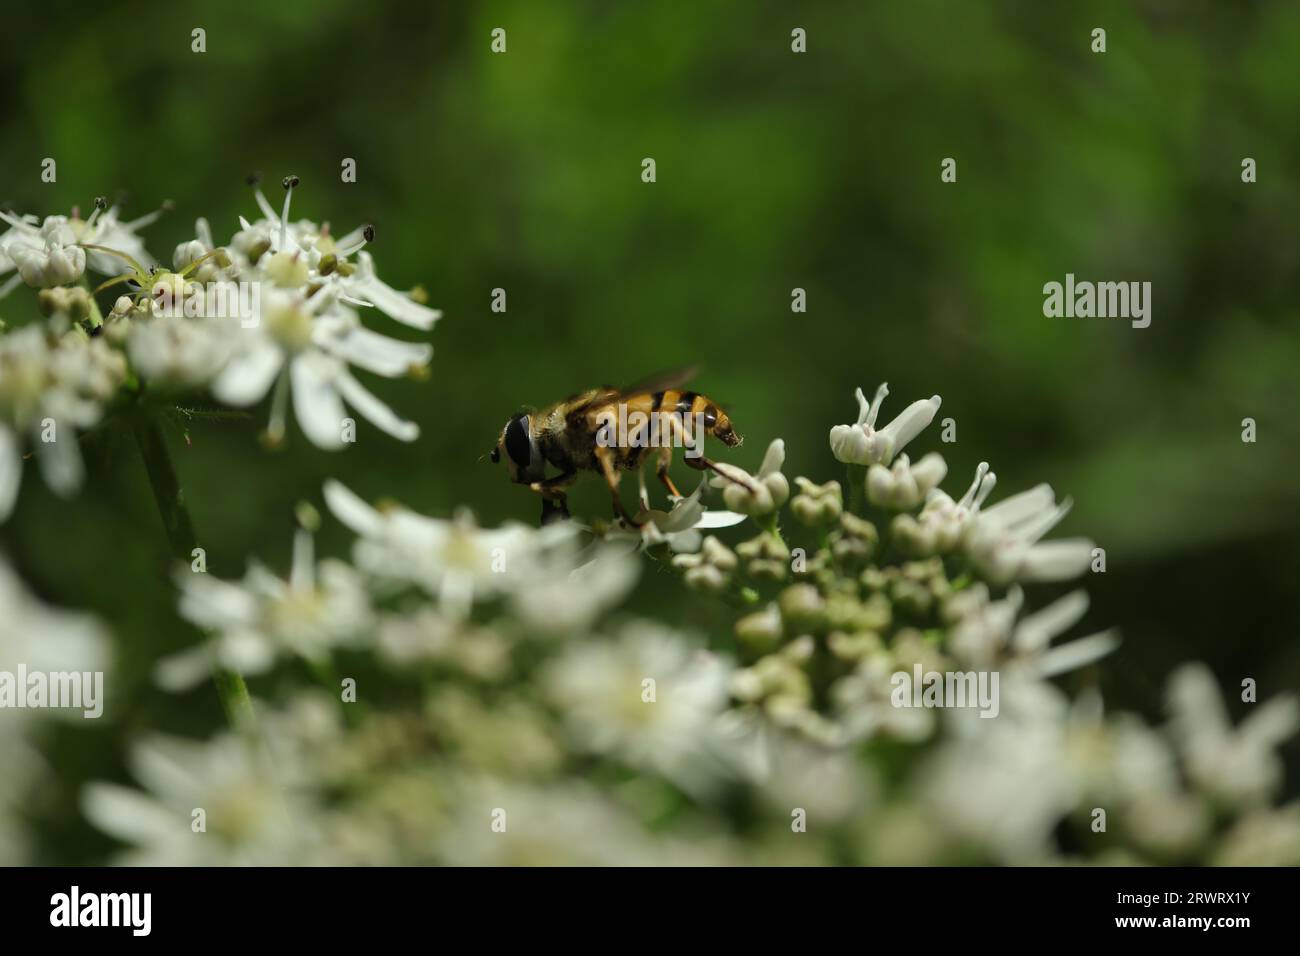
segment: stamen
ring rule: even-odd
[[[25,217],[21,218],[14,215],[10,211],[0,210],[0,220],[16,228],[27,232],[31,232],[35,231],[32,223],[25,221]]]
[[[980,486],[979,492],[976,497],[972,509],[972,514],[977,513],[996,485],[997,481],[996,475],[990,472]]]
[[[107,199],[104,197],[97,197],[94,202],[94,210],[90,216],[86,221],[86,228],[91,229],[101,214],[107,207]]]
[[[958,502],[958,506],[964,508],[969,508],[972,504],[984,478],[989,470],[989,464],[986,462],[980,462],[977,467],[974,480],[966,492]]]
[[[129,231],[135,231],[151,224],[158,219],[161,215],[174,209],[174,202],[170,200],[166,200],[155,210],[137,219],[123,224],[123,228]]]
[[[867,400],[861,388],[860,387],[855,390],[855,397],[859,405],[859,415],[856,424],[861,425],[865,424],[868,415],[870,410],[870,404]]]
[[[282,186],[286,190],[286,194],[280,221],[280,238],[278,251],[284,251],[287,239],[288,218],[293,189],[300,183],[300,178],[295,175],[285,176],[282,182]]]
[[[865,424],[869,427],[874,427],[885,397],[889,394],[887,383],[882,383],[877,390],[874,398],[871,404]]]
[[[352,255],[374,239],[375,231],[373,224],[367,224],[350,232],[336,241],[336,256],[342,258]]]
[[[0,299],[7,297],[18,285],[22,283],[21,273],[16,273],[11,277],[2,285],[0,285]]]

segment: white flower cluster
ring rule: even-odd
[[[298,178],[287,177],[283,209],[277,214],[259,188],[254,192],[262,216],[251,222],[245,219],[226,245],[218,246],[205,219],[196,222],[196,237],[177,246],[170,270],[159,267],[145,249],[138,231],[156,219],[161,210],[127,223],[101,199],[90,217],[0,215],[8,228],[0,237],[0,300],[24,283],[40,290],[37,303],[48,320],[0,329],[0,521],[10,512],[17,489],[19,458],[30,445],[51,487],[62,495],[77,489],[81,472],[75,434],[96,424],[119,389],[133,402],[149,391],[161,395],[208,390],[220,403],[242,409],[272,395],[267,437],[273,445],[284,438],[289,402],[304,433],[318,448],[340,449],[356,438],[352,412],[398,440],[414,441],[419,427],[396,414],[357,378],[354,369],[389,378],[423,375],[432,354],[431,345],[381,335],[362,324],[363,311],[374,309],[411,328],[427,332],[441,314],[379,279],[366,246],[375,230],[367,225],[335,238],[326,224],[290,219],[290,202]],[[113,286],[129,286],[104,314],[94,296]],[[110,277],[93,291],[86,278],[87,269]]]
[[[106,629],[90,616],[49,607],[33,595],[0,557],[0,658],[0,681],[11,685],[0,689],[4,707],[0,711],[0,764],[5,770],[0,776],[0,865],[12,866],[30,862],[31,827],[22,818],[37,788],[50,782],[44,778],[49,769],[40,758],[39,737],[47,718],[69,712],[55,709],[15,708],[16,695],[27,695],[29,688],[18,683],[19,673],[68,674],[102,674],[111,668],[110,646]]]
[[[757,473],[726,465],[716,483],[729,510],[706,510],[703,487],[660,512],[645,498],[636,548],[680,571],[687,586],[740,605],[732,632],[702,636],[658,622],[615,616],[637,581],[641,562],[615,530],[603,542],[575,523],[481,529],[467,512],[435,519],[394,504],[371,504],[335,481],[323,488],[327,508],[356,535],[350,560],[317,560],[312,533],[300,529],[285,578],[254,564],[240,582],[184,570],[178,576],[181,615],[208,634],[203,646],[160,663],[159,682],[178,690],[223,669],[254,677],[288,664],[267,687],[281,702],[258,712],[256,733],[221,733],[205,743],[150,736],[135,745],[129,765],[140,788],[94,783],[82,793],[85,816],[126,845],[120,862],[159,864],[493,864],[1058,863],[1079,860],[1143,863],[1300,863],[1300,807],[1272,804],[1283,777],[1277,749],[1300,725],[1295,699],[1278,694],[1235,727],[1207,669],[1190,664],[1169,683],[1169,728],[1156,730],[1132,715],[1106,713],[1095,689],[1069,696],[1053,679],[1101,661],[1118,643],[1109,630],[1063,641],[1085,618],[1089,598],[1079,589],[1031,612],[1021,582],[1075,577],[1087,566],[1055,560],[1042,540],[1066,509],[1045,485],[986,506],[995,480],[984,464],[959,500],[938,489],[947,467],[933,452],[912,463],[900,449],[925,427],[915,415],[906,428],[877,433],[870,461],[853,461],[859,504],[846,506],[840,484],[783,476],[785,443],[772,442]],[[992,706],[915,707],[897,698],[897,677],[917,673],[999,675]],[[758,535],[731,545],[701,533],[735,525],[748,514]],[[806,547],[788,545],[779,521],[785,504],[811,537]],[[282,696],[288,674],[306,670],[323,686]],[[1094,807],[1112,813],[1110,833],[1089,842]],[[793,808],[813,822],[806,840],[790,841]],[[194,807],[204,808],[205,838],[193,839]]]
[[[84,794],[85,813],[94,823],[133,846],[122,863],[480,862],[523,855],[529,838],[581,811],[580,839],[565,852],[572,860],[614,860],[598,847],[616,830],[629,859],[667,863],[678,855],[706,857],[683,840],[673,853],[605,794],[563,781],[568,761],[601,759],[705,800],[736,775],[736,750],[721,721],[728,704],[729,661],[669,628],[633,619],[601,631],[604,614],[624,600],[638,577],[640,561],[615,544],[584,545],[576,526],[477,528],[468,514],[436,520],[395,505],[371,506],[338,482],[329,482],[324,495],[331,512],[357,534],[352,563],[316,560],[311,535],[298,531],[291,570],[284,580],[255,565],[239,583],[185,570],[178,573],[181,614],[211,636],[200,648],[162,661],[156,674],[163,685],[179,691],[221,668],[255,677],[286,658],[303,659],[319,674],[340,674],[350,655],[373,653],[396,674],[426,680],[422,717],[380,713],[351,735],[333,705],[308,696],[258,719],[264,747],[230,733],[205,745],[159,737],[142,740],[132,753],[132,770],[148,793],[109,784],[93,784]],[[374,808],[325,809],[324,788],[359,772],[372,779],[383,795]],[[479,843],[465,800],[501,801],[518,816],[501,843]],[[418,755],[419,772],[408,771],[399,752],[373,764],[381,737]],[[187,841],[194,806],[204,806],[210,841]],[[523,862],[550,862],[559,845],[548,839]],[[432,733],[442,754],[427,752]]]
[[[932,451],[914,464],[900,451],[929,425],[941,404],[940,396],[915,402],[887,426],[875,432],[874,423],[889,388],[882,383],[870,405],[859,388],[856,394],[861,409],[857,425],[837,425],[831,431],[831,449],[837,460],[849,465],[866,466],[865,491],[868,502],[893,516],[889,527],[904,552],[915,557],[960,553],[966,556],[979,572],[995,582],[1068,580],[1086,571],[1093,556],[1094,542],[1081,538],[1049,542],[1040,540],[1070,511],[1071,501],[1057,502],[1051,486],[1042,484],[985,508],[984,504],[997,482],[987,463],[980,463],[973,483],[958,501],[938,487],[949,470],[942,456]]]

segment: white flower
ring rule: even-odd
[[[928,493],[942,481],[947,472],[947,466],[942,456],[932,451],[913,466],[906,454],[899,455],[892,465],[873,464],[868,469],[866,477],[866,491],[868,499],[875,506],[898,511],[908,511],[919,505]]]
[[[726,765],[718,759],[716,721],[727,704],[730,667],[713,655],[694,650],[674,634],[655,625],[640,623],[626,626],[616,641],[589,641],[573,646],[547,670],[544,680],[550,699],[565,713],[566,725],[576,746],[585,751],[609,755],[641,769],[661,774],[697,795],[727,773]]]
[[[430,345],[392,340],[362,328],[357,316],[324,287],[306,298],[294,292],[264,287],[260,297],[260,313],[252,327],[222,319],[235,337],[232,356],[212,384],[213,394],[223,402],[240,408],[257,403],[275,386],[268,434],[273,441],[283,436],[286,406],[291,391],[297,421],[313,444],[325,449],[339,449],[345,445],[345,402],[382,431],[402,441],[413,441],[419,434],[418,425],[400,418],[352,375],[349,363],[387,377],[399,377],[427,364],[432,351]]]
[[[1169,680],[1168,703],[1172,718],[1171,729],[1193,782],[1208,794],[1227,805],[1249,807],[1264,803],[1283,781],[1283,764],[1274,750],[1300,728],[1300,709],[1293,694],[1281,694],[1265,703],[1252,705],[1252,713],[1237,727],[1233,728],[1212,674],[1204,664],[1184,664]]]
[[[1283,866],[1294,867],[1300,864],[1300,802],[1293,801],[1283,806],[1273,809],[1253,811],[1238,822],[1224,837],[1211,862],[1214,866]]]
[[[342,301],[359,306],[374,307],[400,323],[422,330],[429,330],[441,316],[440,312],[415,301],[410,295],[396,291],[377,277],[372,257],[362,249],[374,236],[374,226],[362,226],[335,240],[326,228],[304,219],[290,224],[289,211],[293,189],[297,184],[297,177],[285,177],[286,198],[278,217],[259,187],[254,193],[264,218],[253,223],[240,219],[242,229],[232,242],[232,247],[245,253],[263,243],[269,244],[270,258],[282,266],[292,262],[300,263],[300,272],[289,272],[294,278],[290,285],[301,286],[312,280],[327,282]],[[347,260],[354,255],[358,257],[355,265]]]
[[[22,271],[22,259],[28,260],[31,276],[23,274],[24,282],[37,287],[47,287],[75,281],[88,265],[94,271],[111,277],[131,270],[125,259],[94,249],[81,249],[78,244],[96,245],[114,250],[135,260],[146,270],[155,263],[136,232],[157,219],[162,209],[125,223],[118,220],[118,207],[107,208],[104,200],[97,200],[94,212],[84,221],[74,212],[73,217],[49,216],[37,226],[37,217],[28,215],[19,217],[0,212],[0,219],[12,227],[0,240],[0,275],[9,270],[6,258]],[[61,255],[43,266],[33,255],[48,253],[57,249]]]
[[[178,388],[190,388],[205,385],[223,368],[230,350],[231,337],[221,323],[173,316],[131,321],[126,340],[126,350],[133,369],[144,379],[156,385]]]
[[[128,222],[120,222],[118,205],[105,209],[101,200],[89,218],[83,221],[75,215],[67,224],[67,233],[71,241],[102,246],[124,254],[139,263],[146,271],[155,265],[155,260],[147,251],[138,232],[158,219],[171,205],[166,203],[160,208]],[[91,269],[101,274],[113,276],[128,272],[130,268],[124,259],[93,249],[88,251],[88,264]]]
[[[316,564],[311,534],[300,530],[295,537],[292,571],[287,581],[254,563],[240,582],[223,581],[208,573],[184,569],[177,572],[181,616],[214,635],[209,643],[162,660],[155,671],[159,684],[172,690],[188,688],[220,668],[247,675],[267,671],[279,656],[291,655],[315,662],[324,662],[334,648],[354,644],[364,636],[373,620],[370,599],[360,575],[346,563],[329,559]]]
[[[670,511],[651,509],[643,471],[638,473],[641,526],[630,529],[621,524],[610,529],[606,535],[607,541],[634,540],[640,548],[666,543],[673,552],[686,553],[699,551],[702,541],[701,531],[729,527],[744,521],[745,515],[723,510],[711,511],[706,509],[701,500],[708,481],[702,481],[691,495],[672,499]]]
[[[82,794],[82,809],[91,822],[106,833],[132,846],[118,861],[130,865],[177,866],[280,865],[303,859],[314,843],[313,807],[298,795],[292,771],[280,753],[274,756],[261,751],[256,743],[235,734],[223,734],[204,744],[165,736],[150,737],[135,746],[130,753],[130,768],[145,790],[104,783],[91,783]],[[195,832],[196,810],[202,810],[204,830]]]
[[[337,518],[360,536],[353,549],[356,565],[382,581],[419,587],[438,600],[444,614],[455,620],[467,618],[475,602],[507,596],[520,623],[542,634],[569,635],[583,633],[600,614],[623,599],[637,579],[640,563],[616,547],[597,545],[594,553],[580,549],[578,529],[564,522],[536,530],[517,523],[490,530],[477,527],[467,512],[451,520],[430,518],[394,505],[381,510],[371,507],[337,481],[325,483],[325,501]]]
[[[510,585],[510,603],[520,622],[543,636],[570,638],[586,633],[605,612],[621,603],[635,585],[640,573],[640,562],[620,548],[599,542],[586,549],[580,549],[575,535],[563,535],[564,525],[552,525],[535,534],[536,550],[521,563],[516,562]],[[561,529],[547,546],[545,534],[553,528]]]
[[[414,585],[438,599],[443,611],[455,620],[467,617],[474,602],[496,597],[526,585],[528,578],[543,577],[550,592],[557,593],[544,555],[547,549],[574,537],[575,530],[558,524],[537,531],[519,523],[493,530],[478,528],[467,511],[450,520],[431,518],[398,506],[375,509],[337,481],[328,481],[324,488],[325,501],[336,517],[360,537],[352,548],[357,566],[373,576],[391,582]],[[571,560],[563,567],[567,575],[574,567]]]
[[[1050,643],[1081,620],[1090,602],[1085,591],[1078,590],[1065,595],[1046,607],[1018,620],[1023,604],[1023,591],[1017,586],[1011,587],[1005,599],[990,602],[987,586],[979,584],[951,596],[945,605],[945,615],[953,620],[948,645],[968,665],[987,668],[1005,659],[1013,661],[1028,674],[1043,679],[1071,671],[1092,663],[1113,651],[1120,643],[1114,631],[1099,632],[1053,648]]]
[[[974,480],[962,498],[955,501],[943,490],[935,488],[927,492],[925,505],[918,516],[903,514],[895,517],[892,526],[895,539],[913,555],[922,556],[945,554],[953,550],[963,539],[967,523],[972,515],[978,512],[983,503],[996,485],[996,476],[990,472],[987,461],[978,465]]]
[[[621,804],[582,780],[546,787],[513,780],[473,777],[452,780],[446,802],[451,811],[435,847],[438,862],[453,866],[644,866],[726,862],[706,853],[698,839],[690,843],[662,835],[651,836]],[[491,825],[498,818],[507,824],[499,831]]]
[[[358,255],[358,261],[355,273],[349,277],[340,276],[337,280],[343,287],[350,302],[360,305],[372,305],[396,321],[416,329],[429,330],[441,316],[441,312],[414,301],[409,294],[396,291],[379,279],[375,272],[373,259],[368,252],[360,251]]]
[[[7,240],[4,247],[5,254],[25,283],[36,288],[48,288],[73,282],[81,276],[86,266],[86,251],[75,244],[67,230],[66,217],[56,216],[48,217],[39,229],[24,219],[0,212],[0,218],[9,223],[16,234]]]
[[[757,779],[765,803],[784,817],[789,817],[791,807],[805,808],[810,818],[832,822],[845,822],[863,818],[871,812],[875,788],[870,771],[851,751],[830,749],[813,744],[798,736],[774,730],[761,734]]]
[[[972,708],[945,711],[952,734],[941,744],[919,778],[918,793],[953,835],[984,847],[1004,863],[1036,863],[1052,858],[1052,833],[1061,820],[1079,805],[1091,780],[1106,773],[1108,749],[1093,744],[1101,731],[1099,714],[1090,702],[1072,705],[1062,692],[1046,682],[1004,674],[1000,686],[1001,710],[997,719],[980,719]]]
[[[0,559],[0,662],[0,671],[14,672],[19,664],[25,664],[29,672],[93,672],[106,670],[110,658],[108,633],[101,623],[89,615],[48,606],[33,596],[4,560]],[[24,714],[57,712],[53,711],[5,711],[3,722],[17,719]]]
[[[876,431],[875,425],[883,400],[888,394],[887,384],[882,384],[877,391],[873,401],[869,404],[860,388],[854,392],[860,406],[858,420],[854,425],[837,425],[830,430],[830,443],[834,457],[843,463],[856,465],[889,464],[896,455],[931,422],[941,403],[941,397],[936,395],[927,400],[918,400],[910,405],[888,425]]]
[[[1058,505],[1051,487],[1045,483],[973,513],[968,524],[966,551],[978,571],[994,582],[1004,584],[1013,581],[1057,581],[1077,577],[1089,568],[1094,542],[1081,538],[1039,543],[1041,539],[1068,513],[1072,504],[1068,499]]]
[[[753,517],[765,516],[782,507],[789,498],[790,492],[788,480],[780,471],[785,459],[784,440],[777,438],[769,445],[757,474],[752,476],[739,467],[721,462],[716,467],[722,473],[711,480],[712,487],[722,489],[724,502],[729,510]]]
[[[893,676],[900,666],[887,654],[871,654],[860,662],[853,673],[835,682],[832,695],[838,721],[837,743],[852,742],[883,736],[911,742],[921,742],[932,736],[936,722],[934,712],[924,708],[901,708],[893,705],[892,698],[894,691]]]
[[[0,670],[14,676],[22,664],[29,673],[106,672],[110,662],[109,634],[101,623],[89,615],[48,606],[34,596],[0,556]],[[34,863],[33,846],[35,841],[30,822],[31,801],[38,792],[47,763],[31,733],[33,722],[46,718],[73,718],[80,722],[91,711],[84,696],[82,709],[27,708],[6,708],[0,711],[0,845],[0,865],[13,866]],[[28,689],[18,684],[17,694],[26,694]],[[102,698],[95,705],[103,708]]]
[[[244,275],[248,278],[260,278],[260,273],[248,257],[239,253],[231,246],[220,246],[215,242],[211,228],[207,220],[201,216],[195,222],[195,238],[181,243],[175,248],[172,258],[173,271],[179,273],[188,270],[187,275],[195,282],[206,283],[237,281]]]
[[[99,339],[88,339],[78,329],[53,340],[41,326],[28,325],[0,336],[0,522],[9,517],[20,486],[24,439],[36,450],[34,456],[49,487],[59,495],[70,496],[81,486],[83,467],[76,433],[99,422],[103,406],[126,376],[122,356]]]

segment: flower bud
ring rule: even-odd
[[[810,527],[815,527],[829,525],[838,520],[843,511],[843,500],[841,487],[837,481],[830,481],[823,485],[818,485],[803,477],[797,477],[795,481],[801,492],[791,501],[791,509],[797,520]]]
[[[779,608],[788,633],[819,632],[826,624],[826,602],[814,586],[805,582],[791,586],[782,591],[778,598]]]
[[[736,553],[745,563],[746,572],[753,578],[764,580],[779,581],[784,579],[789,568],[790,558],[790,551],[778,538],[766,531],[753,538],[736,546]]]
[[[767,654],[778,647],[783,636],[782,619],[779,611],[775,604],[769,604],[765,609],[746,615],[735,622],[734,629],[738,640],[749,650],[757,655]]]

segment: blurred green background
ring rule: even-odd
[[[1122,627],[1126,644],[1102,671],[1109,706],[1159,715],[1164,675],[1180,660],[1206,659],[1233,700],[1242,677],[1257,678],[1262,698],[1300,684],[1294,591],[1300,562],[1300,434],[1297,222],[1300,218],[1300,5],[1289,2],[729,2],[408,4],[286,0],[250,6],[137,2],[77,11],[49,4],[9,8],[0,78],[0,201],[42,216],[123,192],[135,216],[170,198],[176,210],[146,233],[147,247],[164,262],[202,214],[222,241],[256,211],[246,174],[301,175],[294,213],[346,229],[374,221],[379,273],[398,289],[422,283],[446,317],[436,328],[430,381],[365,381],[425,432],[406,446],[361,423],[358,443],[341,455],[316,451],[297,431],[277,455],[259,447],[265,407],[245,422],[197,424],[172,447],[212,572],[237,576],[249,555],[285,567],[294,503],[318,498],[326,476],[440,516],[465,503],[485,524],[537,518],[537,502],[481,457],[515,408],[682,364],[701,365],[697,388],[729,405],[748,443],[728,459],[755,468],[769,439],[786,438],[789,476],[843,477],[826,444],[829,426],[855,420],[853,389],[890,381],[886,420],[913,399],[940,393],[959,440],[942,446],[935,426],[917,444],[946,454],[952,489],[963,489],[978,460],[989,459],[1007,492],[1045,480],[1077,503],[1059,534],[1089,534],[1108,550],[1108,573],[1091,578],[1091,625]],[[90,483],[75,502],[58,503],[29,471],[16,516],[0,530],[3,551],[46,599],[96,611],[111,623],[122,650],[115,724],[58,734],[51,760],[65,780],[122,775],[118,744],[143,728],[203,733],[221,722],[210,687],[176,699],[147,687],[151,661],[198,638],[175,616],[165,539],[136,449],[128,440],[89,440]],[[1141,331],[1120,320],[1044,318],[1042,286],[1070,272],[1082,279],[1152,281],[1153,324]],[[103,847],[63,795],[34,811],[57,861],[95,859]],[[649,571],[635,605],[711,631],[727,618]],[[607,515],[605,492],[594,478],[574,493],[574,514]],[[344,552],[348,536],[327,520],[321,550]],[[790,313],[792,288],[807,289],[808,313]],[[958,182],[940,183],[940,160],[957,159]],[[58,183],[39,182],[45,156],[58,160]],[[489,52],[492,28],[507,30],[507,54]],[[791,53],[791,28],[807,30],[808,53]],[[419,335],[377,316],[372,327],[402,337]],[[1243,417],[1258,421],[1258,443],[1240,442]],[[1242,158],[1258,161],[1258,183],[1241,183]],[[1090,52],[1091,29],[1107,29],[1107,53]],[[357,159],[358,183],[339,181],[344,157]],[[191,53],[192,28],[206,29],[207,53]],[[642,158],[656,159],[658,182],[641,182]],[[488,308],[495,287],[508,293],[506,314]],[[1287,790],[1298,790],[1294,744]]]

